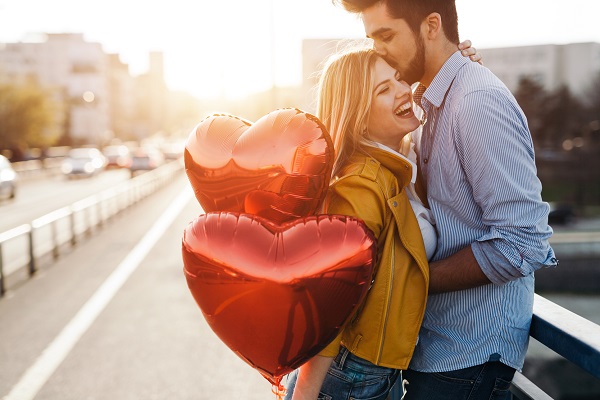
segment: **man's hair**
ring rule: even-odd
[[[366,9],[378,3],[385,4],[391,17],[405,20],[413,32],[418,34],[421,23],[428,15],[435,12],[441,15],[444,34],[448,40],[457,44],[459,43],[458,22],[455,0],[331,0],[335,4],[339,4],[348,11],[354,13],[361,13]]]

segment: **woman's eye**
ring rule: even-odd
[[[393,35],[385,35],[381,37],[381,41],[386,43],[390,41],[393,37]]]
[[[380,90],[379,94],[383,94],[387,92],[389,89],[389,87],[387,86],[385,87],[384,87]]]

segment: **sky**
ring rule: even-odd
[[[163,51],[166,83],[172,90],[183,90],[199,97],[225,96],[237,97],[268,89],[273,85],[282,86],[299,85],[301,80],[301,47],[303,38],[360,38],[365,36],[361,20],[326,0],[147,0],[143,1],[123,0],[0,0],[0,43],[22,42],[39,40],[39,33],[82,33],[87,41],[101,43],[106,52],[119,54],[122,61],[128,64],[133,75],[146,72],[149,51]],[[518,46],[536,44],[561,44],[581,42],[600,42],[600,29],[596,20],[600,14],[600,0],[504,0],[500,2],[488,0],[456,0],[461,40],[471,39],[476,48],[482,49],[485,64],[485,48]]]

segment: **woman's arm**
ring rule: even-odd
[[[481,54],[477,52],[476,48],[472,47],[472,42],[468,39],[458,44],[458,49],[461,50],[461,54],[466,57],[469,57],[471,61],[476,62],[477,62],[483,65],[482,59],[482,55]]]
[[[317,355],[304,364],[299,369],[298,376],[292,400],[316,400],[320,391],[321,386],[324,380],[328,370],[334,358]]]

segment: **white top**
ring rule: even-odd
[[[389,152],[409,162],[412,166],[412,175],[411,182],[407,187],[406,191],[411,205],[414,212],[421,231],[428,260],[430,260],[435,252],[437,245],[437,233],[435,227],[435,220],[431,211],[421,201],[415,190],[415,185],[417,173],[416,156],[414,149],[414,144],[411,140],[406,156],[380,143],[374,142],[369,142],[374,146]]]

